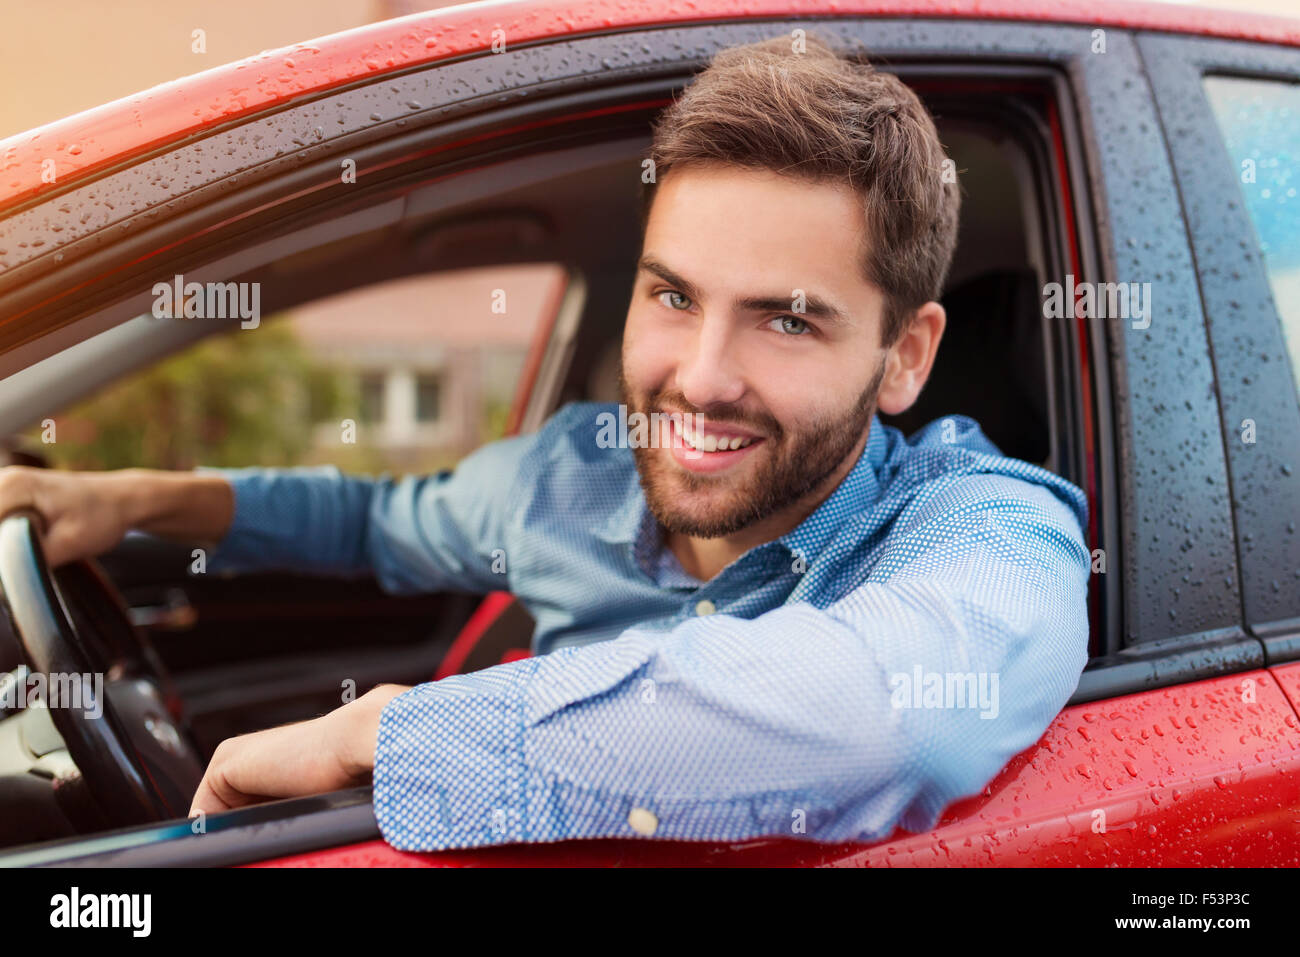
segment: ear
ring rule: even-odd
[[[913,405],[928,379],[946,323],[946,314],[942,305],[934,301],[930,301],[918,308],[906,330],[890,349],[886,362],[886,371],[877,398],[877,408],[883,413],[893,415],[901,414]]]

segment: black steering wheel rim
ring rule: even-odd
[[[76,579],[104,592],[102,606],[115,608],[123,620],[117,623],[139,646],[129,653],[122,642],[96,643],[93,635],[82,634],[45,557],[43,542],[44,521],[36,511],[22,508],[0,519],[0,598],[31,671],[47,675],[91,675],[91,681],[79,681],[81,693],[48,711],[98,804],[115,825],[143,823],[184,816],[202,774],[202,764],[186,730],[166,708],[167,679],[157,659],[126,616],[120,599],[101,571],[85,561]],[[96,673],[102,693],[96,696]]]

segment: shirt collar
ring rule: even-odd
[[[868,509],[877,501],[880,489],[877,473],[886,458],[888,442],[877,416],[873,415],[869,427],[868,439],[858,461],[828,498],[796,528],[774,540],[811,563],[845,519]],[[595,533],[609,543],[633,545],[638,557],[650,555],[658,538],[657,523],[649,509],[633,461],[630,487],[622,503]]]

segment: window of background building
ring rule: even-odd
[[[360,420],[367,424],[378,424],[383,422],[385,403],[385,390],[386,386],[385,377],[382,373],[362,373],[359,377],[360,409]]]
[[[440,419],[442,377],[435,373],[423,373],[417,376],[416,417],[420,423],[434,423]]]

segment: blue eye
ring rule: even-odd
[[[790,315],[776,316],[770,321],[774,323],[778,322],[782,323],[791,322],[800,324],[802,331],[798,332],[790,333],[788,328],[782,326],[782,331],[789,333],[790,337],[799,337],[812,332],[812,327],[809,326],[806,321],[799,317]]]
[[[666,290],[657,294],[657,296],[663,304],[669,308],[677,310],[685,309],[689,305],[690,301],[686,296],[675,290]],[[664,300],[665,296],[671,297],[673,296],[677,297],[687,305],[675,305],[670,302]]]

